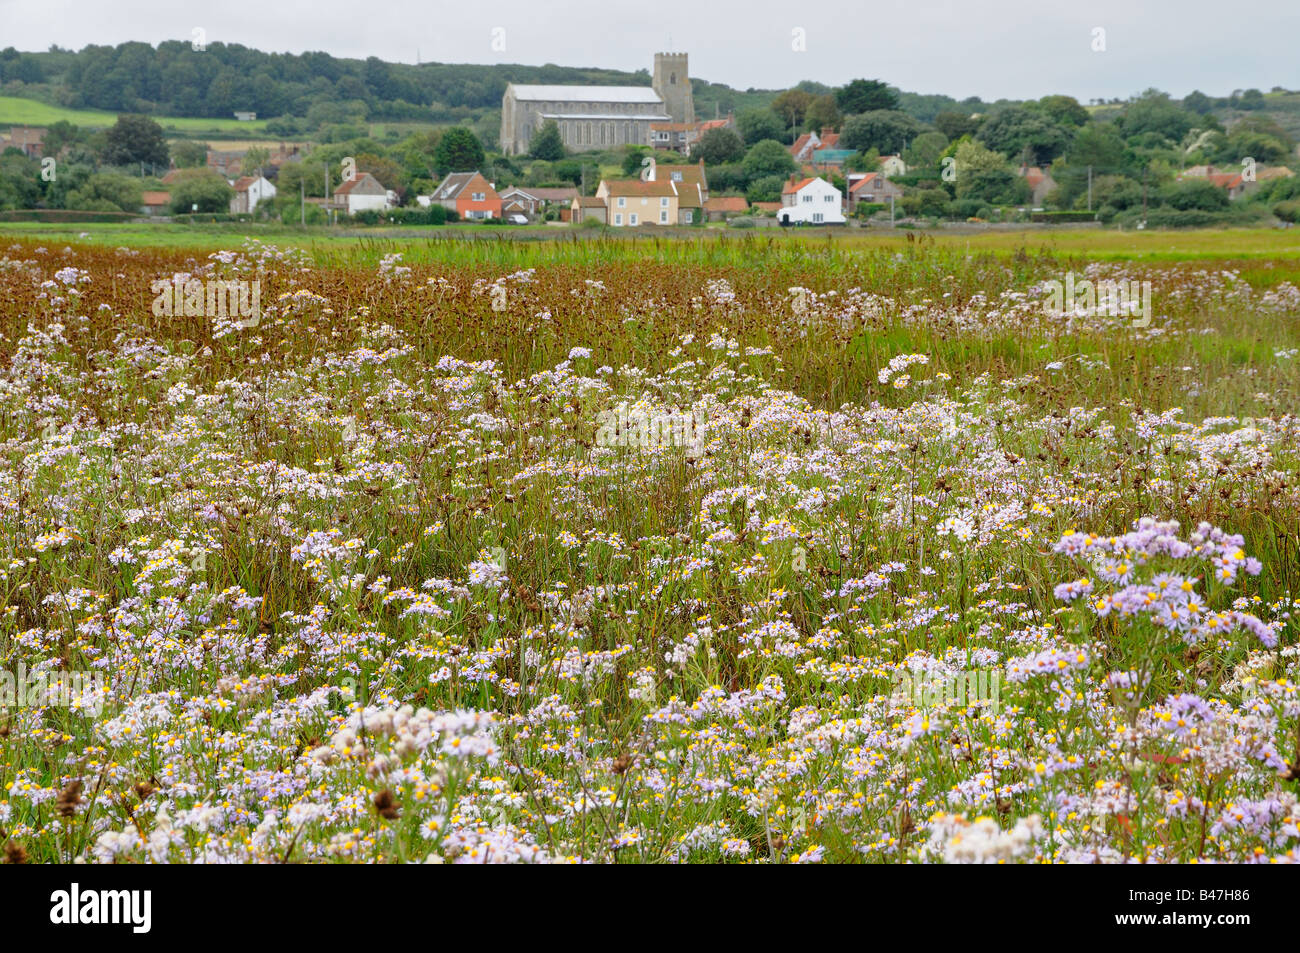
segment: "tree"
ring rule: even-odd
[[[1160,191],[1163,203],[1181,211],[1194,210],[1217,211],[1227,209],[1229,205],[1229,200],[1225,190],[1204,179],[1190,179],[1172,183]]]
[[[269,149],[262,147],[251,147],[245,153],[241,160],[240,169],[243,175],[261,174],[269,165],[270,155]]]
[[[974,135],[981,124],[982,120],[961,112],[949,111],[942,111],[935,116],[934,126],[952,142],[965,136]]]
[[[182,179],[173,186],[170,205],[173,213],[182,214],[192,212],[197,204],[197,211],[203,213],[226,213],[229,209],[229,203],[235,192],[220,175],[214,172],[209,174],[205,172]]]
[[[795,171],[797,167],[786,146],[775,140],[764,140],[751,147],[742,161],[742,169],[751,180],[766,176],[785,176]]]
[[[0,153],[0,209],[17,209],[34,207],[40,197],[40,189],[39,164],[15,148],[9,148]]]
[[[1181,142],[1188,131],[1198,125],[1198,116],[1174,103],[1168,95],[1158,90],[1149,89],[1140,96],[1128,103],[1118,121],[1126,139],[1150,133],[1175,143]]]
[[[143,163],[166,168],[170,162],[166,141],[161,127],[147,116],[128,114],[119,116],[115,124],[107,130],[103,158],[108,165],[128,165]]]
[[[753,145],[765,139],[781,140],[788,131],[789,127],[783,124],[783,120],[772,109],[748,109],[737,116],[737,127],[746,145]]]
[[[802,128],[809,109],[813,101],[813,96],[809,93],[798,88],[784,91],[773,100],[771,108],[783,120],[785,129]]]
[[[1090,120],[1091,114],[1073,97],[1062,95],[1049,95],[1041,98],[1037,103],[1037,107],[1053,121],[1060,125],[1077,128],[1082,127]]]
[[[650,155],[652,151],[649,147],[629,145],[625,147],[625,151],[621,165],[622,172],[626,176],[637,175],[642,167],[642,162],[645,156]]]
[[[902,156],[908,168],[927,169],[936,169],[948,141],[941,132],[924,132],[912,140]]]
[[[1047,163],[1065,151],[1071,140],[1070,132],[1036,109],[1028,107],[1012,107],[1001,111],[990,117],[980,128],[977,138],[989,147],[1007,156],[1027,159],[1032,164]]]
[[[70,209],[87,210],[105,210],[108,205],[117,210],[138,214],[142,206],[142,187],[139,179],[118,173],[99,173],[90,176],[82,187],[69,192],[65,198],[65,206]]]
[[[897,94],[884,82],[877,80],[856,79],[836,91],[835,99],[841,114],[848,115],[876,111],[894,111],[898,109],[899,103]]]
[[[172,144],[170,149],[172,162],[179,168],[193,168],[205,166],[208,149],[204,143],[187,140],[177,140]]]
[[[65,120],[61,120],[49,125],[43,140],[43,156],[57,156],[65,146],[73,146],[84,141],[86,135],[78,127]]]
[[[780,201],[786,179],[783,176],[773,176],[764,176],[754,179],[746,190],[745,197],[752,204],[760,202]]]
[[[534,158],[547,161],[554,161],[564,158],[566,152],[558,125],[555,120],[547,120],[543,124],[537,134],[531,141],[529,155]]]
[[[702,159],[709,166],[739,161],[745,156],[745,147],[740,135],[730,128],[718,128],[707,131],[691,151],[691,159],[696,160]]]
[[[841,123],[841,114],[834,97],[828,94],[814,99],[809,107],[806,118],[807,127],[818,132],[826,128],[838,129]]]
[[[1210,98],[1198,90],[1195,90],[1184,98],[1182,102],[1183,107],[1199,115],[1203,116],[1210,112],[1213,104]]]
[[[443,175],[452,172],[461,172],[476,171],[484,164],[485,154],[482,145],[472,130],[462,126],[455,126],[446,130],[440,139],[434,155],[435,165],[439,173]]]
[[[894,154],[900,152],[908,141],[924,131],[924,127],[916,120],[902,112],[880,110],[850,116],[844,123],[840,136],[842,147],[863,150],[874,147],[884,154]]]

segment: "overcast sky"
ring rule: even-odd
[[[655,50],[688,51],[692,76],[741,88],[784,88],[806,78],[836,86],[856,77],[879,78],[910,91],[998,99],[1065,93],[1084,101],[1130,95],[1154,85],[1179,97],[1197,88],[1213,96],[1251,87],[1300,89],[1300,0],[1098,0],[1088,3],[1051,0],[909,0],[905,2],[733,0],[473,0],[450,3],[439,0],[280,0],[274,3],[214,4],[207,0],[0,0],[0,46],[31,50],[136,41],[187,40],[201,27],[209,42],[235,42],[266,51],[322,50],[338,56],[416,62],[559,64],[627,69],[649,68]]]

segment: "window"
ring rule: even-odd
[[[667,208],[669,204],[669,199],[666,197],[661,197],[660,204],[662,208]]]
[[[693,223],[693,210],[686,210],[684,214],[684,218],[687,223]]]
[[[629,224],[633,226],[638,226],[638,215],[635,213],[631,213],[630,216]]]
[[[617,207],[622,208],[626,207],[626,197],[619,197],[617,200]]]
[[[671,177],[673,181],[678,182],[682,181],[682,173],[679,171],[675,171],[671,173]],[[684,135],[682,137],[684,140]]]
[[[485,201],[485,193],[481,192],[476,192],[471,194],[472,201],[479,202]]]
[[[660,224],[669,224],[669,212],[666,210],[661,210],[660,215]]]
[[[810,195],[805,194],[801,198],[802,202],[807,203],[811,203],[814,198]]]
[[[822,222],[824,217],[822,213],[816,211],[812,217],[814,222],[818,223]]]
[[[828,194],[824,196],[824,201],[828,203],[835,201],[835,196],[831,195],[832,194]]]
[[[621,213],[616,213],[614,219],[614,224],[617,226],[621,226],[623,223],[623,217]]]

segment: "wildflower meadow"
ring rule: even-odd
[[[1045,248],[982,252],[901,237],[886,245],[745,236],[724,241],[362,242],[308,249],[237,240],[218,250],[3,239],[0,259],[0,847],[10,863],[995,863],[1282,863],[1300,860],[1300,415],[1300,275],[1289,258],[1097,260]],[[1140,289],[1126,307],[1102,307],[1079,293],[1094,286]]]

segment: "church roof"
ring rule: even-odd
[[[652,87],[556,85],[529,85],[511,84],[516,100],[531,101],[608,102],[612,103],[661,104],[662,100]]]

